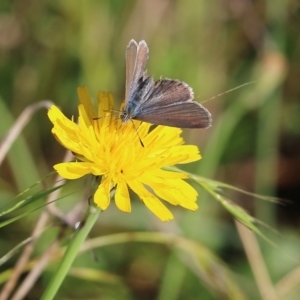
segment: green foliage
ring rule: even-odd
[[[164,225],[152,217],[138,199],[133,199],[133,208],[130,214],[123,214],[112,205],[99,218],[57,295],[58,299],[202,299],[298,299],[300,283],[295,260],[299,261],[299,229],[299,217],[292,223],[292,214],[279,218],[295,199],[299,199],[299,175],[300,132],[299,121],[300,101],[299,70],[300,66],[299,5],[296,1],[183,1],[116,1],[24,1],[0,1],[0,138],[5,140],[15,119],[31,104],[50,98],[68,116],[75,115],[78,102],[76,91],[77,85],[86,85],[93,96],[99,90],[112,91],[116,102],[123,102],[125,86],[125,48],[130,39],[146,40],[150,49],[148,73],[156,79],[163,77],[180,79],[193,87],[196,100],[204,103],[213,115],[213,127],[205,131],[185,130],[185,139],[187,144],[198,144],[203,160],[188,167],[191,179],[199,188],[199,211],[191,212],[175,209],[176,220]],[[45,202],[54,190],[59,191],[60,187],[53,187],[54,179],[49,178],[40,185],[38,181],[52,171],[53,164],[61,162],[65,151],[53,138],[46,112],[42,110],[36,113],[12,146],[0,168],[1,226],[0,245],[1,264],[0,283],[2,292],[5,283],[10,277],[23,247],[32,241],[33,229],[44,211],[49,210]],[[62,259],[62,247],[68,244],[72,235],[65,225],[74,226],[83,219],[91,195],[90,182],[82,182],[76,186],[64,185],[62,193],[54,199],[60,214],[51,213],[51,220],[47,219],[43,230],[34,236],[34,251],[23,272],[34,270],[45,253],[55,247],[44,263],[47,267],[29,292],[28,299],[40,299]],[[255,245],[245,245],[242,234],[234,227],[233,217],[245,224],[263,238],[260,244],[263,259],[250,255]],[[280,196],[289,200],[285,206],[262,200],[257,194],[267,195],[266,200]],[[215,95],[253,80],[254,83],[205,102]],[[272,236],[270,231],[263,231],[258,225],[258,220],[283,234]],[[261,276],[255,270],[265,264],[268,276]],[[287,195],[278,194],[278,190],[288,191]],[[253,193],[246,196],[244,190]],[[23,278],[15,286],[21,286]]]

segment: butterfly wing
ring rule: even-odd
[[[153,78],[149,77],[144,80],[140,80],[139,83],[142,87],[137,89],[138,92],[142,90],[146,91],[143,96],[143,100],[136,111],[134,118],[143,121],[158,125],[162,125],[186,128],[206,128],[210,127],[212,122],[211,115],[208,110],[198,103],[193,100],[194,95],[192,90],[186,83],[175,80],[168,79],[160,80],[153,84]]]
[[[192,90],[187,84],[177,80],[166,79],[158,81],[154,83],[153,78],[146,75],[146,65],[149,54],[149,50],[145,40],[138,43],[132,39],[127,46],[126,55],[126,87],[125,106],[124,111],[120,118],[125,122],[132,118],[158,125],[163,125],[186,128],[207,128],[211,126],[211,116],[208,110],[201,105],[193,100],[194,95]]]
[[[131,83],[132,83],[134,72],[134,70],[136,59],[138,44],[133,40],[131,40],[128,45],[126,51],[126,83],[125,90],[126,88],[125,95],[125,101],[127,102],[128,100],[130,88]]]
[[[148,122],[155,125],[162,125],[174,127],[187,128],[196,128],[203,129],[211,127],[211,117],[209,111],[200,104],[196,102],[186,102],[188,103],[180,104],[176,103],[176,104],[168,106],[164,106],[160,109],[156,108],[157,109],[151,111],[151,114],[146,114],[140,115],[134,118],[141,121]]]
[[[143,77],[146,73],[145,69],[149,54],[149,50],[147,45],[145,41],[140,41],[138,45],[135,40],[131,40],[127,46],[126,55],[126,86],[125,107],[126,107],[131,98],[133,93],[137,86],[139,79]]]

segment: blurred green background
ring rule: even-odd
[[[203,102],[213,115],[213,126],[207,130],[184,130],[185,142],[198,145],[203,157],[201,161],[184,167],[189,171],[207,178],[216,179],[252,192],[279,197],[286,200],[283,205],[272,204],[237,193],[229,194],[230,199],[240,204],[260,220],[280,232],[275,236],[270,230],[265,232],[279,247],[274,247],[264,241],[260,243],[264,258],[274,284],[295,269],[300,258],[299,220],[300,204],[300,3],[296,0],[251,1],[239,0],[210,1],[184,0],[99,1],[93,0],[71,1],[1,0],[0,8],[0,138],[4,138],[13,122],[28,105],[47,99],[59,106],[67,116],[76,115],[78,101],[76,90],[77,85],[86,85],[95,99],[98,90],[111,91],[117,103],[123,102],[125,86],[125,49],[130,39],[145,39],[150,49],[148,73],[156,79],[163,77],[179,79],[193,87],[196,101]],[[82,273],[67,277],[56,299],[261,299],[255,281],[231,216],[203,190],[199,189],[199,210],[191,213],[175,207],[170,208],[175,215],[175,221],[163,224],[147,211],[143,204],[133,197],[133,211],[129,215],[118,211],[113,204],[102,214],[93,232],[94,237],[130,231],[151,231],[173,233],[194,240],[214,253],[226,263],[243,295],[236,298],[226,297],[214,283],[194,272],[188,255],[183,255],[166,244],[125,242],[97,248],[78,257],[74,266],[107,272],[101,276],[86,276]],[[36,112],[0,167],[0,194],[2,207],[9,203],[10,199],[51,172],[53,164],[62,161],[65,151],[51,135],[51,125],[44,109]],[[40,209],[17,222],[0,229],[0,252],[2,256],[31,234],[32,229],[42,210]],[[84,186],[88,182],[83,180],[65,189],[66,197],[56,202],[66,214],[84,197]],[[59,227],[54,220],[36,245],[34,257],[40,256],[55,238]],[[56,265],[44,272],[25,299],[39,299]],[[286,294],[285,299],[299,299],[300,283],[298,288]],[[13,266],[18,259],[17,254],[1,268],[2,272]],[[205,102],[214,96],[251,81],[255,82]]]

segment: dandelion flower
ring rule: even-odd
[[[192,145],[185,145],[181,135],[182,129],[164,126],[157,126],[152,129],[151,124],[134,120],[123,124],[118,116],[111,112],[113,107],[113,99],[111,93],[99,92],[97,100],[97,109],[93,105],[86,87],[79,87],[78,92],[80,100],[78,123],[68,119],[54,104],[49,110],[48,115],[53,125],[52,132],[58,141],[75,155],[77,161],[57,164],[53,168],[65,179],[76,179],[88,174],[101,177],[101,181],[93,197],[95,203],[102,211],[108,208],[111,199],[110,192],[114,187],[115,191],[114,198],[116,205],[121,211],[130,212],[131,208],[129,189],[136,193],[149,210],[162,220],[167,221],[173,219],[173,215],[161,200],[165,201],[173,205],[178,205],[193,211],[198,208],[196,201],[198,195],[195,189],[182,179],[188,178],[187,174],[164,170],[163,167],[192,162],[201,159],[197,146]]]

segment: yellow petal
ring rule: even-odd
[[[65,130],[70,131],[68,130],[76,131],[78,127],[77,124],[70,120],[54,105],[52,105],[48,111],[48,116],[51,122],[55,125],[54,128],[59,127],[60,130]]]
[[[77,92],[81,103],[84,107],[87,114],[90,119],[91,120],[96,117],[97,117],[95,109],[91,100],[91,98],[87,89],[86,86],[81,86],[77,88]]]
[[[111,93],[110,92],[106,92],[100,91],[99,90],[97,98],[98,106],[98,118],[102,118],[107,114],[105,113],[111,112],[111,111],[113,107],[113,97]]]
[[[129,193],[126,182],[122,180],[118,183],[116,192],[115,197],[115,202],[118,208],[122,211],[127,212],[131,212],[131,205],[130,200]]]
[[[181,146],[173,147],[172,152],[172,156],[177,157],[177,160],[179,161],[175,162],[181,164],[184,163],[188,163],[201,159],[201,155],[199,154],[199,150],[197,146],[191,145],[183,145],[185,146]]]
[[[148,191],[145,188],[142,184],[137,181],[133,181],[129,183],[128,183],[130,187],[142,200],[149,210],[150,210],[159,218],[163,221],[168,221],[173,219],[174,218],[172,213],[167,209],[165,205],[163,205],[161,201]]]
[[[163,179],[164,180],[165,178],[172,179],[179,179],[188,178],[188,175],[186,173],[180,172],[169,171],[160,169],[157,169],[152,172],[151,176],[159,177]]]
[[[63,114],[56,106],[52,105],[49,110],[48,113],[49,118],[54,125],[53,129],[52,127],[52,132],[55,137],[65,148],[69,149],[73,152],[74,152],[78,153],[79,151],[78,145],[80,144],[80,141],[78,137],[78,129],[79,131],[78,125],[64,116]]]
[[[166,208],[166,206],[162,204],[162,203],[159,199],[152,195],[150,195],[146,197],[142,197],[142,199],[144,203],[147,207],[150,210],[159,218],[163,221],[169,221],[173,219],[174,219],[174,217],[170,210]]]
[[[108,178],[106,178],[99,186],[94,195],[94,201],[96,205],[97,205],[103,210],[107,209],[108,205],[109,207],[110,199],[110,192],[111,180]]]
[[[154,189],[155,194],[159,197],[170,203],[174,205],[179,205],[187,209],[194,211],[198,209],[198,207],[197,203],[193,199],[186,195],[185,194],[183,190],[182,192],[179,188],[175,188],[171,189]]]
[[[54,165],[54,168],[58,173],[61,177],[68,179],[77,179],[81,177],[90,173],[91,173],[92,163],[84,162],[70,162],[68,163],[62,163]]]

